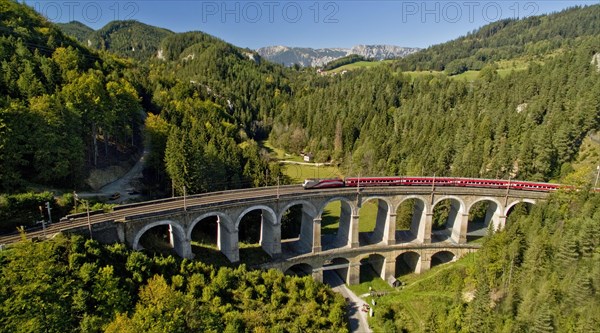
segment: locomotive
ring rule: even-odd
[[[434,187],[439,186],[468,187],[506,189],[541,191],[545,192],[557,190],[561,185],[557,184],[522,181],[493,179],[464,178],[448,177],[397,177],[349,177],[344,179],[340,178],[328,178],[324,179],[314,178],[306,179],[303,184],[304,189],[317,189],[347,187],[365,187],[388,186],[430,186]]]

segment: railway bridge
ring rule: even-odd
[[[210,220],[216,220],[215,230],[218,249],[232,262],[239,262],[239,232],[245,216],[252,212],[260,211],[260,246],[273,259],[268,265],[285,271],[294,270],[312,274],[318,279],[322,279],[322,272],[331,269],[339,270],[349,284],[357,282],[362,261],[368,260],[372,267],[379,267],[376,273],[387,279],[403,267],[420,273],[438,262],[445,262],[477,249],[476,245],[467,244],[467,237],[470,232],[469,213],[478,202],[486,202],[485,216],[478,231],[480,235],[489,230],[499,230],[504,228],[510,209],[522,202],[533,204],[547,197],[548,193],[525,190],[465,187],[440,187],[406,186],[343,188],[305,190],[298,185],[218,192],[119,206],[109,213],[70,216],[49,227],[47,233],[67,232],[87,234],[104,243],[121,242],[137,250],[143,249],[141,240],[145,233],[156,227],[168,228],[168,240],[177,254],[185,258],[193,258],[192,241],[194,229]],[[282,220],[292,207],[301,212],[299,232],[296,237],[282,240]],[[339,226],[335,234],[326,234],[322,225],[325,209],[331,202],[340,202]],[[376,206],[374,228],[368,232],[359,232],[360,209],[367,203]],[[396,216],[399,206],[408,203],[412,206],[411,226],[399,231],[396,226]],[[443,202],[448,207],[446,220],[441,228],[435,228],[433,223],[434,209]],[[0,236],[0,243],[11,242],[9,238]]]

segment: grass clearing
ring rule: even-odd
[[[347,286],[358,296],[369,294],[371,290],[375,292],[395,292],[395,288],[391,287],[389,284],[379,277],[373,277],[368,281],[363,282],[359,284],[355,285]],[[362,299],[368,300],[369,304],[372,297],[368,296]]]
[[[392,309],[397,312],[402,312],[407,326],[417,330],[425,326],[426,315],[434,309],[439,313],[458,297],[463,297],[464,292],[473,289],[469,281],[465,280],[468,270],[474,269],[476,253],[466,256],[454,263],[441,265],[421,274],[406,274],[397,278],[404,283],[403,287],[396,288],[391,292],[376,298],[376,306],[374,307],[375,317],[369,319],[369,323],[374,332],[383,331],[384,318],[378,317],[382,309]],[[352,290],[364,294],[365,286],[368,293],[368,285],[351,286]],[[370,298],[366,299],[370,303]]]
[[[341,201],[335,201],[326,206],[323,212],[322,217],[321,228],[323,234],[331,234],[336,232],[339,227],[339,219],[341,211]],[[359,212],[359,232],[370,232],[374,229],[376,222],[377,208],[378,210],[377,201],[373,200],[363,204]]]
[[[359,232],[370,232],[374,230],[376,223],[377,214],[378,208],[378,200],[370,200],[367,202],[362,204],[362,206],[359,211]]]
[[[322,234],[333,234],[338,230],[339,226],[339,218],[341,210],[341,201],[336,201],[327,205],[324,210],[322,214],[321,230]]]
[[[521,71],[526,70],[529,66],[532,60],[522,59],[514,59],[512,60],[503,60],[495,62],[498,68],[497,72],[500,77],[505,77],[514,71]],[[450,78],[469,81],[473,81],[478,79],[480,70],[470,70],[463,73],[457,75],[449,76]],[[423,76],[428,75],[436,75],[447,76],[446,72],[440,71],[408,71],[403,73],[408,75],[414,78]]]
[[[479,71],[474,70],[470,70],[468,71],[467,71],[457,75],[450,76],[450,78],[457,79],[465,80],[468,81],[472,81],[476,80],[479,76]]]
[[[272,145],[269,140],[264,140],[257,142],[259,146],[259,147],[264,148],[268,152],[270,157],[275,159],[282,160],[292,160],[300,162],[303,161],[301,156],[286,153],[283,149],[278,148]]]
[[[431,76],[443,76],[447,75],[443,72],[441,71],[406,71],[404,72],[400,72],[403,74],[409,75],[413,80],[418,77],[426,76],[430,75]]]
[[[301,183],[308,178],[334,178],[343,177],[343,176],[338,168],[334,166],[311,164],[303,164],[305,163],[302,156],[288,153],[282,149],[274,147],[267,139],[263,141],[259,142],[259,146],[267,150],[271,158],[283,161],[299,162],[298,164],[288,163],[284,164],[283,173],[291,179],[295,183]]]
[[[343,176],[337,167],[333,166],[327,166],[323,165],[319,166],[302,164],[285,164],[283,172],[287,176],[295,183],[302,183],[305,179],[310,178],[338,178]]]

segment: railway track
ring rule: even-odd
[[[116,206],[111,212],[101,213],[96,211],[90,212],[89,223],[87,213],[80,213],[68,216],[55,223],[50,224],[44,230],[26,231],[26,238],[30,240],[33,239],[39,239],[50,238],[64,230],[91,225],[98,223],[113,221],[123,221],[130,217],[145,214],[157,213],[186,208],[191,210],[198,207],[236,201],[284,196],[296,195],[304,192],[303,188],[299,185],[293,185],[289,186],[256,188],[240,190],[235,190],[202,194],[190,196],[185,198],[181,197],[164,199],[126,205]],[[17,232],[0,236],[0,244],[10,244],[20,241],[23,237]]]
[[[86,212],[66,216],[59,221],[46,227],[45,231],[40,229],[26,231],[26,239],[39,239],[50,238],[64,230],[77,228],[104,222],[117,221],[125,222],[129,219],[142,216],[163,213],[167,213],[177,210],[186,209],[190,211],[212,205],[234,205],[238,202],[269,202],[279,197],[283,199],[297,199],[304,196],[329,195],[333,192],[340,195],[355,193],[361,193],[365,195],[375,195],[379,193],[394,194],[434,194],[439,195],[450,194],[481,195],[483,191],[497,191],[509,197],[509,191],[504,189],[495,189],[474,187],[465,187],[443,186],[433,188],[429,186],[393,186],[347,187],[305,190],[301,185],[286,185],[288,186],[254,188],[207,193],[183,197],[170,198],[118,206],[114,207],[113,211],[104,213],[100,211],[90,212],[89,220]],[[540,198],[547,196],[547,191],[517,190],[509,190],[517,196]],[[22,237],[19,233],[15,232],[11,234],[0,235],[0,245],[14,243],[20,241]]]

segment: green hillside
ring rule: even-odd
[[[315,77],[292,86],[296,92],[294,99],[281,108],[273,124],[270,140],[273,145],[293,152],[306,151],[318,152],[321,161],[330,159],[342,165],[345,174],[379,175],[398,174],[516,178],[538,180],[558,179],[568,171],[583,139],[589,131],[598,129],[600,75],[592,62],[592,56],[600,51],[600,31],[596,31],[594,19],[600,5],[579,9],[572,9],[558,14],[512,22],[496,23],[484,27],[471,36],[481,36],[481,44],[498,45],[498,50],[511,43],[497,36],[507,36],[498,32],[483,39],[484,32],[506,25],[513,36],[528,36],[533,33],[524,22],[569,22],[562,28],[540,23],[536,35],[546,36],[556,30],[566,29],[563,45],[569,45],[568,49],[555,50],[551,53],[538,52],[535,57],[517,52],[505,54],[506,58],[490,58],[482,68],[450,77],[435,70],[403,72],[399,66],[375,66],[366,71],[351,71],[342,76]],[[425,59],[433,54],[444,55],[459,54],[464,51],[462,45],[471,35],[415,54],[413,59]],[[589,24],[586,29],[578,29],[570,23],[577,18]]]
[[[162,196],[171,191],[172,182],[179,193],[186,184],[188,194],[220,189],[235,188],[277,183],[278,176],[282,176],[279,165],[264,155],[254,140],[266,136],[270,127],[265,120],[274,110],[275,95],[288,96],[282,67],[262,62],[254,55],[203,33],[182,34],[172,38],[157,38],[153,47],[145,49],[149,58],[161,46],[172,60],[153,59],[153,64],[130,62],[104,52],[97,53],[67,37],[54,25],[46,21],[28,7],[5,0],[0,3],[2,7],[1,49],[3,74],[0,78],[0,134],[0,192],[17,193],[32,187],[40,188],[56,186],[63,190],[82,189],[90,169],[106,167],[119,162],[118,156],[130,156],[141,148],[142,108],[151,113],[147,118],[144,133],[146,143],[153,147],[146,163],[144,192],[152,196]],[[124,33],[110,33],[112,26],[115,30],[132,29],[139,32],[141,37],[148,26],[132,22],[116,22],[99,31],[114,42],[123,40]],[[34,221],[9,215],[12,224],[30,225]],[[152,28],[148,30],[173,35],[164,29]],[[193,55],[185,60],[180,54]]]
[[[110,22],[99,30],[94,30],[79,22],[75,21],[67,23],[60,23],[56,25],[66,34],[73,37],[81,43],[93,49],[108,51],[119,56],[135,59],[141,61],[146,61],[157,56],[163,39],[175,34],[167,29],[156,27],[132,20],[114,21]]]
[[[84,24],[77,21],[72,21],[67,23],[59,23],[55,24],[67,35],[73,37],[83,45],[87,45],[87,41],[89,40],[89,36],[95,31]]]
[[[584,7],[576,7],[554,14],[530,17],[520,20],[508,19],[489,24],[465,36],[446,43],[433,46],[427,49],[408,56],[398,61],[398,66],[405,71],[428,70],[445,71],[450,74],[457,74],[469,70],[480,70],[487,64],[503,60],[524,57],[532,59],[552,53],[560,49],[566,50],[577,47],[583,37],[597,36],[600,32],[600,5]]]
[[[112,21],[102,28],[91,33],[88,38],[91,42],[91,47],[102,50],[106,50],[123,57],[128,57],[140,60],[146,60],[157,55],[161,41],[166,37],[174,33],[169,30],[152,26],[136,21],[129,20],[127,21]]]
[[[132,138],[139,129],[141,119],[138,93],[130,80],[124,77],[133,73],[128,64],[111,56],[98,54],[80,45],[72,39],[67,37],[54,25],[47,21],[30,8],[12,1],[2,0],[0,4],[0,48],[2,71],[0,78],[0,143],[0,192],[14,192],[22,189],[30,182],[48,186],[73,187],[81,186],[89,168],[116,162],[110,153],[117,150],[130,154],[139,148]]]

